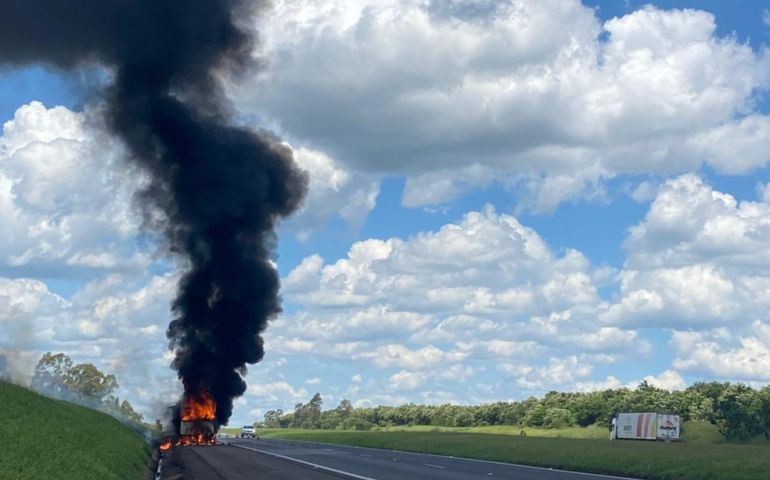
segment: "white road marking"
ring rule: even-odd
[[[374,457],[373,455],[365,454],[358,454],[359,456],[364,457],[372,458]]]
[[[371,477],[367,477],[344,471],[320,465],[271,452],[248,447],[238,444],[232,444],[232,446],[256,452],[275,457],[309,466],[313,468],[347,476],[360,480],[378,480]]]
[[[430,467],[430,468],[445,469],[448,467],[439,465],[432,464],[423,464],[423,466]]]

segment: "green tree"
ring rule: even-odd
[[[760,396],[755,390],[745,385],[728,385],[722,392],[717,402],[717,407],[719,418],[718,424],[720,431],[727,439],[746,440],[763,432],[764,428],[761,417],[762,403]]]
[[[545,410],[542,426],[549,428],[563,428],[571,426],[575,424],[574,415],[568,410],[564,408],[552,407]]]
[[[270,410],[265,413],[264,418],[265,422],[265,426],[272,428],[276,428],[280,427],[280,422],[281,418],[284,414],[284,412],[281,408],[276,410]]]
[[[125,399],[120,405],[119,409],[120,413],[124,418],[136,423],[143,423],[143,416],[135,410],[131,404]]]
[[[47,352],[40,359],[35,369],[31,385],[33,389],[46,394],[60,398],[64,397],[68,392],[68,383],[69,373],[73,365],[72,360],[66,355],[62,353],[54,354]]]
[[[111,374],[105,374],[92,364],[77,364],[70,369],[67,378],[67,386],[69,390],[85,401],[92,402],[98,404],[103,402],[115,392],[119,386],[116,377]]]
[[[547,409],[544,405],[538,405],[528,411],[523,420],[524,425],[532,427],[540,427],[544,426],[546,417]]]
[[[316,393],[311,399],[307,405],[306,404],[307,414],[305,420],[306,424],[305,428],[320,428],[321,410],[323,401],[320,393]]]
[[[351,402],[346,399],[342,399],[339,405],[337,406],[336,411],[342,418],[346,418],[353,411],[353,407]]]

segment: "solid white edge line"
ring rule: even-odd
[[[512,463],[463,457],[442,455],[427,453],[388,449],[384,449],[369,447],[364,447],[355,445],[335,444],[297,440],[291,440],[272,437],[265,437],[269,440],[277,440],[280,442],[289,442],[304,443],[312,445],[328,445],[378,451],[384,451],[397,453],[430,456],[439,458],[469,461],[480,463],[489,463],[499,465],[516,467],[535,470],[558,472],[615,480],[642,480],[629,477],[624,477],[611,475],[577,471],[546,467],[542,467]]]
[[[160,457],[158,463],[154,480],[161,480],[162,476],[162,469],[163,459],[164,458]]]
[[[359,475],[325,466],[320,465],[275,453],[248,447],[238,444],[233,443],[229,445],[275,457],[289,461],[298,463],[318,469],[338,474],[344,475],[361,480],[376,480],[376,479]]]

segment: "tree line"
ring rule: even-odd
[[[519,402],[499,402],[481,405],[428,405],[408,404],[394,407],[386,406],[355,408],[346,398],[334,409],[322,411],[322,396],[317,392],[307,404],[297,403],[292,413],[278,409],[265,412],[263,426],[275,428],[291,428],[369,430],[379,427],[420,425],[454,427],[505,425],[546,428],[585,427],[593,425],[608,427],[613,416],[620,412],[654,412],[680,415],[683,421],[707,422],[716,425],[724,438],[730,440],[746,440],[757,437],[770,438],[770,386],[758,390],[744,384],[709,382],[697,383],[684,390],[672,392],[655,387],[644,381],[635,389],[624,388],[582,393],[574,393],[551,391],[541,398],[532,397]]]

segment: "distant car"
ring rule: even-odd
[[[256,438],[255,429],[253,425],[246,425],[241,428],[239,436],[241,438]]]

